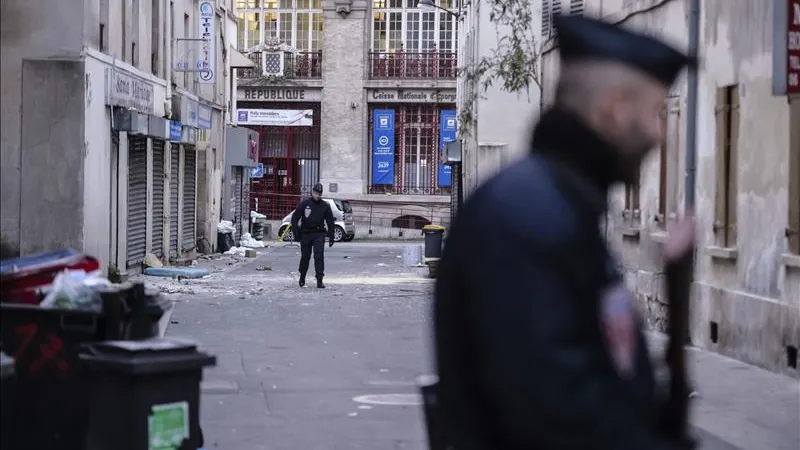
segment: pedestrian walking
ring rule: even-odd
[[[329,203],[322,199],[323,188],[322,184],[318,183],[312,188],[311,196],[301,201],[292,215],[291,224],[295,240],[299,242],[301,247],[301,257],[299,265],[300,276],[299,281],[299,286],[304,288],[312,251],[314,255],[314,265],[317,284],[317,288],[326,288],[323,282],[324,272],[324,247],[326,234],[330,246],[334,246],[334,217]]]
[[[454,222],[438,270],[434,305],[435,351],[439,381],[437,392],[446,439],[454,449],[555,450],[662,450],[691,448],[681,436],[671,435],[663,424],[663,401],[659,392],[632,294],[627,289],[600,230],[600,222],[607,212],[607,194],[612,184],[637,180],[643,157],[661,141],[664,105],[671,85],[686,66],[694,64],[693,59],[657,40],[594,19],[578,16],[560,17],[555,20],[562,66],[554,106],[543,113],[532,134],[531,154],[508,167],[471,194]],[[689,218],[681,224],[681,240],[670,244],[672,259],[691,251],[694,224]],[[495,230],[491,239],[480,239],[487,229]]]

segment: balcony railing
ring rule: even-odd
[[[371,52],[369,56],[369,78],[374,79],[401,79],[405,78],[418,79],[455,79],[457,75],[457,63],[456,54],[452,52],[443,52],[437,51],[413,53],[415,52],[396,51],[398,52]]]
[[[322,51],[315,52],[284,53],[284,58],[283,77],[289,79],[317,79],[321,78],[322,72]],[[256,68],[250,69],[240,69],[238,73],[240,78],[247,79],[255,79],[270,75],[264,74],[262,63],[264,52],[253,52],[247,56],[256,64]]]

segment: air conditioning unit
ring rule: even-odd
[[[284,73],[284,52],[263,52],[262,56],[264,76],[282,76]]]

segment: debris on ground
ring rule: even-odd
[[[255,268],[257,269],[255,270],[260,271],[271,271],[272,269],[272,267],[270,266],[259,266]]]
[[[151,253],[147,253],[143,262],[146,267],[163,267],[163,263],[162,262],[155,254]]]
[[[240,240],[240,247],[259,248],[264,248],[265,244],[261,241],[257,240],[252,237],[250,233],[244,233]]]

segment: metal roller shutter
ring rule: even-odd
[[[235,182],[234,191],[234,220],[236,223],[236,238],[241,237],[243,229],[242,222],[243,200],[243,182],[244,184],[243,175],[244,168],[237,165],[234,169],[235,177],[234,184]]]
[[[153,207],[152,230],[152,245],[150,252],[161,258],[163,257],[163,246],[164,228],[163,224],[164,210],[164,190],[165,168],[165,145],[164,141],[153,140]]]
[[[184,165],[183,192],[183,215],[182,226],[183,230],[182,241],[182,252],[188,252],[193,251],[196,247],[195,230],[196,232],[196,180],[197,154],[194,147],[185,146]]]
[[[147,138],[137,137],[129,137],[128,163],[127,222],[127,258],[126,262],[128,268],[142,263],[146,254],[147,204]]]
[[[178,254],[178,242],[179,206],[179,171],[180,167],[179,162],[179,144],[171,144],[170,170],[171,169],[169,181],[170,211],[170,237],[169,254],[170,258],[177,258]]]

